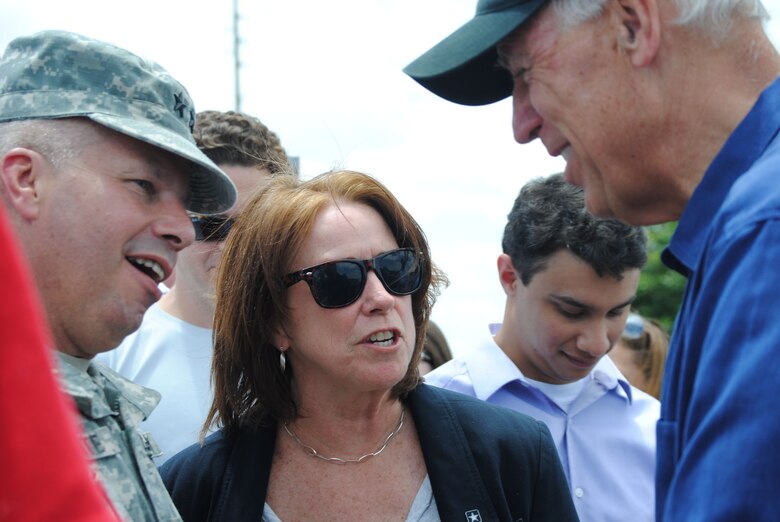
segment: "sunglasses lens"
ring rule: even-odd
[[[361,295],[365,282],[364,272],[360,263],[348,261],[338,261],[319,266],[312,274],[311,288],[312,294],[319,305],[328,308],[343,307],[353,302]]]
[[[367,279],[367,270],[373,269],[388,292],[398,296],[412,294],[420,288],[422,283],[422,269],[418,255],[413,249],[404,248],[382,254],[371,260],[345,260],[329,262],[286,275],[285,282],[288,287],[302,280],[306,281],[316,302],[324,308],[337,308],[347,306],[356,301],[363,292]]]
[[[376,270],[381,277],[388,291],[397,295],[405,295],[413,293],[420,287],[422,280],[422,270],[416,254],[412,249],[399,249],[380,256],[376,259]]]
[[[233,223],[232,219],[224,217],[193,217],[192,221],[195,231],[197,241],[225,241]]]

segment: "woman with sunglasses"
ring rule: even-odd
[[[543,423],[471,398],[422,384],[417,368],[431,306],[444,278],[432,264],[425,236],[415,221],[384,186],[365,174],[340,170],[303,182],[287,177],[275,179],[249,201],[233,227],[225,247],[218,280],[213,375],[215,397],[206,426],[217,425],[221,430],[169,460],[160,471],[185,521],[415,520],[577,520],[553,441]]]

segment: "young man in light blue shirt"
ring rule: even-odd
[[[499,280],[507,296],[503,324],[490,325],[490,337],[477,349],[442,366],[425,376],[427,383],[461,392],[529,415],[546,423],[554,437],[581,521],[652,521],[654,514],[655,425],[660,413],[658,401],[630,385],[606,356],[620,337],[638,286],[640,270],[646,260],[645,237],[640,228],[631,227],[612,219],[595,218],[585,210],[582,189],[566,183],[560,175],[528,182],[516,200],[504,232],[503,251],[497,261]]]

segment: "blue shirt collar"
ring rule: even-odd
[[[687,277],[697,264],[708,236],[709,226],[734,183],[760,157],[776,135],[780,126],[780,79],[777,79],[763,92],[752,109],[728,139],[708,169],[689,201],[678,224],[669,246],[662,254],[663,263]]]

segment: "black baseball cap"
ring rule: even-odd
[[[546,4],[548,0],[479,0],[475,16],[469,21],[406,67],[404,72],[433,93],[447,100],[464,105],[484,105],[496,102],[511,95],[513,82],[509,74],[497,65],[496,45]]]

